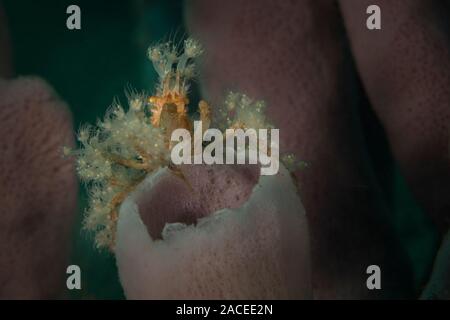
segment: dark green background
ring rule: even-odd
[[[74,128],[85,122],[92,123],[102,115],[115,96],[124,101],[124,90],[130,84],[134,89],[151,91],[155,84],[156,76],[146,58],[146,48],[152,43],[168,37],[172,33],[184,34],[182,3],[175,0],[133,1],[37,1],[5,0],[4,5],[9,21],[13,47],[16,75],[38,75],[46,79],[69,105],[74,115]],[[392,223],[398,232],[411,260],[415,277],[416,291],[420,289],[429,272],[437,244],[437,237],[430,223],[414,202],[391,158],[387,144],[379,125],[363,97],[361,111],[369,153],[391,210]],[[94,249],[92,239],[80,230],[80,222],[86,195],[80,187],[79,218],[74,233],[74,250],[70,261],[82,268],[82,291],[65,292],[68,298],[116,299],[124,297],[118,278],[114,257],[108,253]],[[70,31],[66,28],[66,7],[71,4],[79,4],[82,14],[82,30]]]

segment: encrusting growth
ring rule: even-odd
[[[148,99],[148,103],[152,106],[151,111],[151,124],[156,127],[161,126],[161,120],[164,119],[164,113],[169,113],[172,115],[166,119],[167,123],[162,124],[170,127],[191,129],[191,124],[187,115],[187,107],[189,100],[187,96],[188,82],[194,75],[194,65],[192,61],[201,54],[202,50],[199,44],[192,39],[187,39],[184,43],[184,52],[178,56],[177,48],[169,43],[149,48],[148,52],[148,56],[159,76],[160,83],[157,89],[156,95],[152,96]],[[172,68],[175,63],[176,67]]]
[[[132,92],[128,94],[128,111],[116,101],[107,112],[103,120],[98,122],[96,127],[88,125],[80,128],[78,135],[80,146],[78,150],[65,149],[63,153],[77,157],[77,172],[80,178],[86,185],[89,197],[89,203],[84,220],[84,228],[95,233],[95,241],[98,248],[108,247],[113,252],[119,206],[127,196],[148,174],[161,167],[169,167],[178,172],[170,161],[171,144],[170,137],[173,129],[184,128],[192,132],[193,120],[189,117],[187,107],[189,103],[188,94],[189,80],[195,76],[194,60],[202,53],[202,48],[197,41],[190,38],[184,41],[183,51],[170,42],[150,47],[147,54],[159,76],[159,84],[154,95],[148,96],[142,93]],[[260,101],[255,102],[243,94],[230,93],[222,108],[217,108],[216,121],[219,129],[234,128],[266,128],[271,127],[264,115],[264,103]],[[205,130],[210,126],[212,111],[205,101],[200,101],[198,110]]]

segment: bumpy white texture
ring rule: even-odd
[[[150,193],[161,180],[172,174],[168,169],[161,169],[145,179],[123,203],[120,209],[117,231],[116,255],[120,278],[127,298],[136,299],[298,299],[311,297],[308,243],[308,233],[304,209],[289,173],[285,168],[281,166],[279,174],[272,176],[261,176],[248,200],[240,208],[220,210],[198,220],[196,225],[170,224],[165,226],[162,240],[153,240],[141,219],[136,201],[144,193]]]

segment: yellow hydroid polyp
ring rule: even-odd
[[[182,49],[170,42],[151,46],[148,50],[148,55],[158,75],[159,79],[155,92],[149,96],[143,93],[132,92],[127,95],[129,105],[126,109],[118,102],[114,102],[102,121],[98,121],[96,126],[87,125],[80,128],[78,135],[80,149],[65,153],[77,156],[77,174],[86,185],[89,197],[89,201],[84,220],[84,228],[95,233],[95,242],[98,248],[107,247],[114,251],[118,208],[131,191],[144,180],[147,175],[162,167],[169,167],[173,170],[178,170],[170,161],[171,148],[170,137],[174,129],[183,128],[192,131],[194,119],[188,116],[188,92],[189,82],[195,75],[195,60],[203,51],[198,42],[190,38],[184,41]],[[214,111],[203,99],[199,104],[199,114],[205,131],[214,120],[222,131],[228,128],[266,128],[271,127],[264,115],[264,102],[254,101],[242,94],[229,93],[223,107],[219,107]]]

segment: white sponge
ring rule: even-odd
[[[161,169],[145,179],[142,183],[123,203],[120,209],[117,231],[116,256],[121,281],[127,298],[132,299],[298,299],[311,297],[307,225],[304,209],[289,173],[285,168],[281,166],[279,173],[273,176],[261,176],[249,198],[241,207],[234,209],[223,209],[198,219],[196,224],[187,225],[180,222],[166,224],[162,233],[162,239],[152,239],[140,215],[137,202],[146,193],[151,194],[155,187],[165,179],[177,179],[169,169]],[[158,201],[153,197],[149,196],[150,201]],[[147,203],[146,208],[152,208]]]

